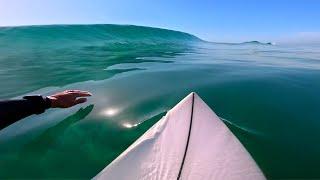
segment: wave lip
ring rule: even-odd
[[[64,40],[70,43],[89,42],[101,42],[102,40],[106,42],[115,42],[119,43],[136,42],[154,43],[163,42],[171,43],[172,42],[176,43],[183,42],[198,42],[203,41],[195,36],[188,33],[177,31],[165,29],[150,27],[130,25],[99,24],[97,25],[54,25],[32,26],[8,27],[0,27],[0,44],[7,42],[12,42],[15,44],[21,42],[33,42],[42,43],[47,42],[54,43],[59,41]]]

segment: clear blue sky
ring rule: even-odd
[[[32,25],[47,24],[92,24],[96,23],[119,24],[130,24],[160,27],[188,32],[207,40],[216,41],[234,42],[250,40],[271,41],[281,41],[292,40],[298,38],[312,41],[320,37],[320,0],[0,0],[0,26]]]

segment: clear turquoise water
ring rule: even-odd
[[[194,36],[184,33],[145,27],[109,25],[72,25],[68,26],[37,26],[6,28],[0,28],[0,99],[19,97],[26,94],[47,94],[67,89],[79,89],[91,91],[94,95],[87,103],[68,109],[52,109],[41,115],[29,117],[7,128],[0,131],[0,178],[89,178],[94,176],[116,157],[181,99],[192,91],[196,91],[224,121],[249,151],[269,179],[288,178],[320,178],[319,166],[320,158],[320,114],[320,46],[297,46],[265,45],[257,43],[237,44],[219,44],[204,42]]]

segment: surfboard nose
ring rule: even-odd
[[[174,107],[159,121],[153,126],[132,145],[116,159],[97,175],[93,179],[114,179],[123,180],[130,179],[134,180],[145,179],[165,179],[169,180],[188,179],[243,180],[265,180],[264,175],[250,155],[240,142],[212,110],[195,92],[192,92]]]

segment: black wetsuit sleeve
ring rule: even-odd
[[[50,100],[48,98],[40,96],[26,96],[22,98],[24,99],[12,100],[8,100],[0,101],[0,129],[2,129],[14,123],[19,120],[31,115],[36,114],[40,114],[42,113],[51,106]]]

